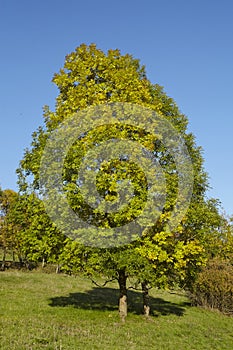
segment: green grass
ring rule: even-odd
[[[189,350],[216,349],[222,350],[233,348],[233,319],[218,313],[190,306],[185,296],[181,293],[160,292],[155,290],[151,290],[153,314],[151,320],[147,320],[140,314],[141,308],[141,293],[133,291],[129,291],[129,313],[125,325],[119,322],[117,307],[118,293],[114,282],[104,288],[95,287],[85,278],[35,272],[6,271],[0,273],[0,321],[1,325],[0,344],[1,350],[46,349],[72,350],[81,349],[87,350],[102,349],[117,349]]]

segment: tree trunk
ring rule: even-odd
[[[22,266],[24,265],[22,256],[19,254],[18,255],[19,263],[20,267],[24,267]]]
[[[57,264],[56,269],[56,274],[59,274],[61,271],[61,265],[59,264]]]
[[[125,269],[123,269],[118,271],[119,275],[118,281],[119,285],[120,294],[119,301],[119,315],[122,322],[125,322],[125,319],[127,315],[127,292],[126,283],[127,277],[125,273]]]
[[[6,249],[7,248],[3,247],[3,254],[2,261],[1,270],[4,271],[5,270],[6,256]]]
[[[146,317],[149,317],[150,312],[149,297],[149,290],[148,285],[146,281],[145,281],[141,283],[143,299],[143,312]]]

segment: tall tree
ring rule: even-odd
[[[127,277],[132,276],[137,277],[142,284],[145,297],[145,307],[147,311],[147,287],[149,282],[161,285],[170,280],[172,275],[185,273],[185,266],[191,265],[195,269],[194,260],[200,256],[198,264],[203,263],[203,251],[199,238],[192,233],[199,228],[200,222],[196,216],[192,232],[192,217],[204,199],[207,183],[207,176],[203,168],[203,160],[200,147],[196,146],[194,136],[187,132],[187,119],[179,110],[173,99],[167,96],[161,86],[152,84],[146,77],[145,68],[129,54],[121,55],[120,50],[109,50],[106,54],[93,44],[89,46],[83,44],[66,57],[64,67],[54,76],[53,80],[59,91],[54,112],[47,105],[44,109],[44,126],[33,133],[31,146],[25,153],[18,170],[20,190],[28,192],[48,188],[48,183],[52,184],[44,197],[50,196],[50,206],[64,232],[74,225],[75,219],[70,219],[68,207],[56,206],[59,201],[66,202],[81,219],[94,228],[87,238],[85,226],[79,229],[76,225],[72,236],[81,240],[68,241],[65,249],[64,264],[69,269],[82,268],[90,273],[99,272],[118,280],[120,292],[119,312],[123,321],[127,312]],[[146,229],[146,217],[142,218],[139,226],[144,228],[140,237],[136,233],[138,225],[130,226],[131,222],[141,214],[145,208],[149,192],[154,194],[151,207],[146,207],[147,211],[152,213],[153,223]],[[78,173],[82,166],[82,173],[88,175],[88,169],[93,168],[96,174],[97,199],[84,184]],[[189,177],[194,181],[190,207],[186,215],[179,215],[179,211],[187,196],[185,183]],[[153,175],[151,159],[149,153],[153,155],[152,159],[157,161],[157,172],[155,184],[150,180]],[[128,201],[128,206],[114,211],[114,205],[119,205],[123,197]],[[128,139],[129,153],[123,151],[117,139],[123,140],[123,145]],[[94,161],[82,165],[83,160],[88,158],[88,154],[94,155]],[[70,142],[68,138],[74,130],[82,130],[79,135],[75,134]],[[113,227],[118,233],[117,243],[114,248],[114,240]],[[186,171],[185,166],[190,160],[192,164],[192,171]],[[100,160],[96,161],[94,147],[101,149],[98,154]],[[140,160],[140,166],[130,158],[131,154]],[[87,126],[93,115],[97,116],[93,125]],[[160,125],[157,133],[150,132],[156,125]],[[103,159],[103,150],[110,156],[108,160]],[[56,167],[56,162],[62,163],[63,169]],[[188,151],[181,157],[182,147]],[[172,224],[179,217],[180,225]],[[124,118],[116,119],[120,111]],[[134,148],[133,144],[140,143],[140,148]],[[111,109],[111,122],[107,121]],[[140,152],[147,156],[140,159]],[[106,149],[100,148],[103,141]],[[101,246],[102,241],[109,243]],[[102,122],[98,124],[98,115]],[[156,199],[155,193],[161,194]],[[57,181],[61,183],[55,188]],[[108,140],[112,142],[109,148]],[[45,151],[47,159],[43,158]],[[125,231],[125,226],[130,228]],[[105,200],[103,205],[101,198]],[[181,138],[176,137],[177,133]]]

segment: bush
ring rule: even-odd
[[[197,305],[209,308],[216,309],[224,313],[228,314],[233,315],[233,267],[230,263],[226,261],[222,261],[218,259],[215,259],[210,261],[206,267],[199,274],[193,286],[192,290],[191,299],[194,305]]]

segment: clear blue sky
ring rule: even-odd
[[[187,115],[189,120],[189,129],[196,136],[197,144],[204,148],[205,168],[209,174],[209,181],[212,188],[208,195],[220,199],[227,214],[233,214],[233,37],[233,0],[227,0],[143,0],[93,1],[63,0],[0,0],[0,80],[0,114],[1,118],[0,159],[1,168],[0,175],[0,184],[2,188],[17,188],[15,171],[26,147],[30,145],[32,132],[42,123],[42,108],[46,103],[53,109],[57,90],[51,82],[54,73],[62,67],[65,56],[82,43],[89,44],[93,42],[101,49],[119,48],[122,53],[129,53],[140,60],[146,67],[148,77],[152,82],[162,85],[168,95],[174,98],[183,113]]]

